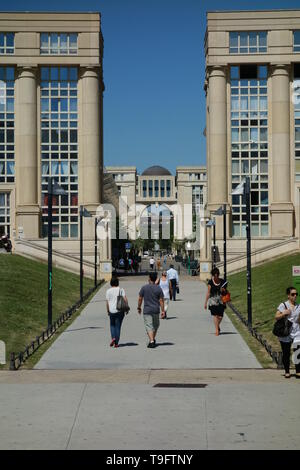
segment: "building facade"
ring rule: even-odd
[[[299,247],[300,153],[300,107],[299,103],[300,89],[300,10],[290,11],[273,11],[227,11],[207,13],[207,28],[205,40],[206,70],[205,90],[206,94],[206,118],[208,193],[208,216],[222,205],[227,204],[228,245],[231,255],[238,255],[245,251],[246,217],[245,198],[231,193],[249,175],[251,183],[251,230],[253,251],[279,246],[277,254]],[[216,217],[216,232],[220,245],[223,236],[222,218]],[[269,257],[275,256],[276,251],[269,249]]]
[[[53,196],[53,226],[54,248],[71,253],[78,253],[79,219],[79,208],[82,204],[94,215],[102,199],[103,151],[102,115],[104,87],[102,69],[103,45],[99,13],[13,13],[0,13],[0,233],[8,233],[13,241],[20,239],[42,242],[48,235],[47,207],[48,203],[48,180],[51,176],[65,191],[65,196]],[[84,237],[87,242],[95,237],[93,220],[86,219]]]

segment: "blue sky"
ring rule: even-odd
[[[234,1],[196,0],[55,0],[41,3],[40,0],[17,0],[6,4],[12,11],[100,11],[102,15],[102,30],[104,38],[104,80],[106,88],[104,95],[104,165],[135,165],[140,172],[149,166],[157,164],[167,167],[171,172],[175,173],[176,166],[205,164],[206,144],[203,132],[205,125],[205,96],[203,88],[205,61],[203,45],[206,25],[206,10],[223,10],[300,8],[299,0]]]

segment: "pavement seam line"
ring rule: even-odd
[[[69,445],[71,440],[74,428],[78,417],[80,408],[82,403],[85,392],[88,384],[86,383],[84,386],[81,396],[76,413],[72,427],[70,433],[69,437],[65,450],[68,450]]]

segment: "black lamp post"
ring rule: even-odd
[[[251,189],[250,178],[248,175],[243,182],[239,184],[231,194],[234,195],[245,195],[246,213],[246,226],[247,248],[247,306],[248,322],[248,326],[252,327],[252,297],[251,274]]]
[[[215,218],[208,220],[206,224],[207,227],[213,227],[213,250],[212,263],[212,267],[215,268],[216,266],[216,240],[215,223]]]
[[[95,251],[94,252],[95,256],[94,261],[95,266],[94,267],[94,284],[96,288],[97,286],[97,237],[97,227],[100,220],[99,218],[95,217],[95,236],[94,247]]]
[[[226,204],[224,204],[223,207],[221,206],[212,214],[219,216],[219,215],[223,215],[223,243],[224,263],[224,279],[226,282],[227,276],[227,259],[226,240]]]
[[[52,230],[52,213],[53,199],[53,195],[66,195],[67,193],[63,188],[56,183],[54,183],[53,177],[49,177],[48,180],[48,327],[52,326],[52,239],[53,235]]]
[[[86,209],[82,206],[80,206],[80,301],[84,300],[83,299],[83,217],[92,217],[91,213]]]

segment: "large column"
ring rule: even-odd
[[[102,200],[101,196],[103,171],[102,142],[101,98],[102,94],[101,89],[102,83],[100,67],[82,67],[80,70],[79,93],[79,203],[85,207],[94,216],[97,209]],[[86,218],[84,225],[84,240],[92,240],[94,231],[93,218]],[[85,243],[84,250],[86,250],[89,245]]]
[[[272,168],[271,172],[272,178],[273,195],[272,202],[270,209],[271,217],[271,233],[273,237],[289,236],[293,236],[293,206],[291,200],[290,154],[290,91],[289,68],[287,65],[280,64],[272,66]]]
[[[81,69],[81,84],[80,88],[81,92],[80,109],[80,128],[79,132],[80,152],[79,160],[80,176],[80,192],[79,197],[80,203],[93,212],[94,212],[101,201],[101,187],[102,155],[101,145],[102,123],[100,119],[101,110],[100,93],[100,70],[94,67],[85,67]]]
[[[38,172],[37,149],[37,97],[36,68],[24,66],[17,68],[15,113],[15,144],[16,166],[16,231],[19,236],[26,238],[39,238],[40,213],[38,202]]]
[[[226,68],[223,66],[214,66],[208,68],[208,125],[207,129],[208,141],[208,153],[207,157],[208,175],[208,200],[207,208],[209,212],[215,210],[228,201],[227,174],[227,104],[226,81]],[[223,230],[220,216],[216,221],[216,232],[217,238],[222,237]]]

